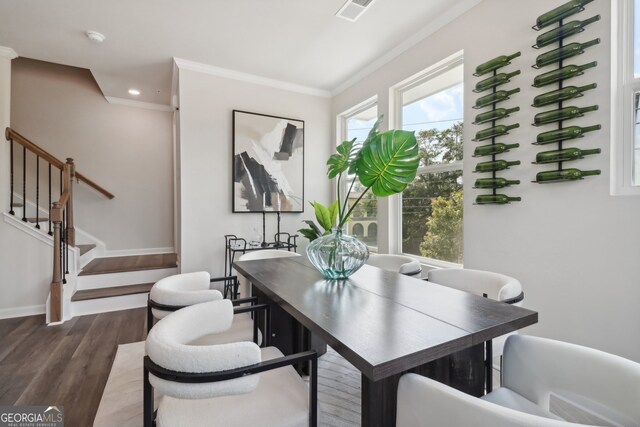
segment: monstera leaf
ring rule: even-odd
[[[382,122],[384,116],[380,115],[370,130],[367,137],[360,147],[356,147],[359,151],[356,152],[355,158],[351,163],[349,167],[349,174],[356,174],[357,164],[362,155],[362,151],[365,147],[369,145],[371,141],[375,139],[379,134],[378,129]]]
[[[373,194],[379,197],[386,197],[403,191],[415,178],[419,162],[419,151],[414,132],[398,130],[392,130],[377,135],[362,148],[355,163],[355,169],[362,186],[371,187]]]
[[[347,170],[352,162],[359,147],[355,145],[356,140],[355,138],[350,141],[345,141],[338,145],[336,149],[337,153],[330,156],[326,164],[329,166],[327,174],[330,180],[334,178],[341,173]]]

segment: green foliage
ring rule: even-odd
[[[348,221],[358,204],[367,194],[370,189],[375,196],[384,197],[401,192],[415,179],[417,169],[419,165],[419,151],[414,132],[392,130],[382,133],[377,132],[382,119],[381,115],[370,131],[365,141],[360,145],[354,140],[342,142],[336,149],[337,153],[330,156],[327,162],[328,167],[327,176],[332,179],[337,177],[339,183],[345,173],[356,175],[364,188],[359,197],[349,206],[349,199],[353,184],[343,199],[338,189],[338,199],[327,208],[316,202],[312,203],[318,223],[325,230],[325,235],[337,221],[339,229]],[[320,236],[320,228],[311,221],[306,221],[310,228],[300,229],[301,234],[312,240]]]
[[[367,189],[371,188],[373,194],[379,197],[385,197],[402,192],[415,178],[417,169],[419,165],[419,151],[414,132],[391,130],[375,136],[367,145],[362,148],[361,153],[356,163],[356,172],[360,181]]]
[[[463,192],[460,190],[454,193],[450,198],[442,197],[438,197],[432,204],[432,213],[428,220],[428,230],[420,247],[422,254],[427,257],[458,263],[462,263],[463,244],[462,233]]]
[[[328,177],[332,179],[347,170],[354,159],[357,152],[358,147],[355,143],[356,141],[355,137],[352,141],[343,141],[336,149],[337,153],[330,156],[327,162],[328,167]]]
[[[462,189],[462,171],[451,171],[419,175],[412,185],[408,186],[403,193],[403,251],[407,253],[424,255],[420,247],[429,228],[428,221],[432,214],[432,202],[439,197],[449,197],[455,192]],[[417,140],[419,147],[419,154],[422,166],[462,160],[462,123],[457,123],[442,131],[436,129],[424,130],[417,133]]]
[[[311,241],[312,241],[324,235],[329,234],[336,223],[338,214],[338,202],[336,199],[328,208],[317,202],[310,203],[314,208],[316,219],[320,225],[324,230],[324,232],[311,220],[302,221],[310,227],[297,230],[304,236]]]

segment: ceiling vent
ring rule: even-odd
[[[340,9],[336,14],[337,17],[353,22],[357,21],[362,15],[376,0],[347,0],[346,2]]]

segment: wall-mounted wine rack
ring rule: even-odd
[[[575,57],[583,53],[585,49],[600,43],[600,39],[594,39],[584,43],[564,43],[565,39],[584,31],[584,27],[601,19],[599,14],[583,21],[576,20],[565,23],[564,19],[586,10],[584,6],[594,0],[572,0],[538,17],[533,29],[538,31],[558,23],[558,27],[545,32],[537,37],[534,50],[558,44],[556,48],[538,55],[532,68],[539,69],[551,65],[557,64],[557,68],[534,77],[533,86],[537,88],[547,87],[554,84],[558,84],[558,89],[534,97],[533,107],[539,108],[556,104],[557,109],[542,112],[535,115],[533,126],[541,126],[557,124],[557,130],[550,130],[538,134],[534,145],[557,144],[557,149],[537,153],[534,164],[544,164],[557,163],[557,169],[537,173],[534,183],[552,183],[583,179],[584,176],[599,175],[601,170],[584,171],[574,168],[563,168],[565,162],[580,159],[586,155],[599,154],[601,149],[564,148],[565,141],[574,141],[582,137],[584,133],[599,130],[600,125],[582,127],[574,126],[562,127],[565,121],[584,116],[584,114],[598,109],[597,104],[581,108],[576,106],[565,106],[563,102],[582,97],[584,92],[597,88],[596,83],[579,87],[565,84],[567,80],[583,74],[587,70],[597,66],[597,61],[580,65],[565,65],[565,60]]]
[[[491,107],[489,111],[478,114],[472,124],[481,125],[491,123],[491,127],[477,131],[476,136],[473,140],[481,144],[474,149],[474,157],[486,157],[491,156],[491,160],[477,163],[474,173],[491,173],[491,178],[480,178],[475,181],[474,188],[492,190],[492,194],[481,194],[476,197],[475,204],[505,204],[515,201],[520,201],[521,197],[511,197],[504,194],[498,194],[498,189],[520,184],[519,180],[508,180],[497,176],[497,172],[507,169],[511,166],[519,165],[520,161],[497,160],[497,155],[507,152],[520,146],[516,143],[511,144],[497,143],[495,139],[509,134],[510,130],[520,127],[518,123],[510,125],[496,125],[498,121],[508,118],[514,112],[519,111],[519,107],[509,108],[497,107],[497,104],[510,99],[511,95],[520,92],[520,88],[509,90],[502,89],[498,90],[498,87],[510,82],[512,78],[520,74],[520,69],[508,73],[501,69],[510,64],[512,60],[521,55],[520,51],[510,55],[501,55],[476,67],[475,77],[488,76],[477,83],[474,92],[479,93],[490,90],[492,92],[477,99],[474,109],[479,109]]]

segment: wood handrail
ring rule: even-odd
[[[27,148],[29,150],[35,154],[51,164],[61,170],[64,168],[64,162],[58,159],[23,136],[11,129],[12,128],[7,127],[5,133],[5,138],[8,140],[12,140]]]
[[[105,196],[109,199],[113,199],[115,196],[110,192],[90,179],[78,172],[75,172],[74,176],[80,181],[81,181],[88,185]]]
[[[58,159],[11,128],[7,127],[5,131],[5,138],[16,142],[62,171],[63,171],[65,163]],[[74,177],[91,187],[108,198],[112,200],[115,196],[110,192],[90,179],[86,177],[78,172],[75,172]]]

